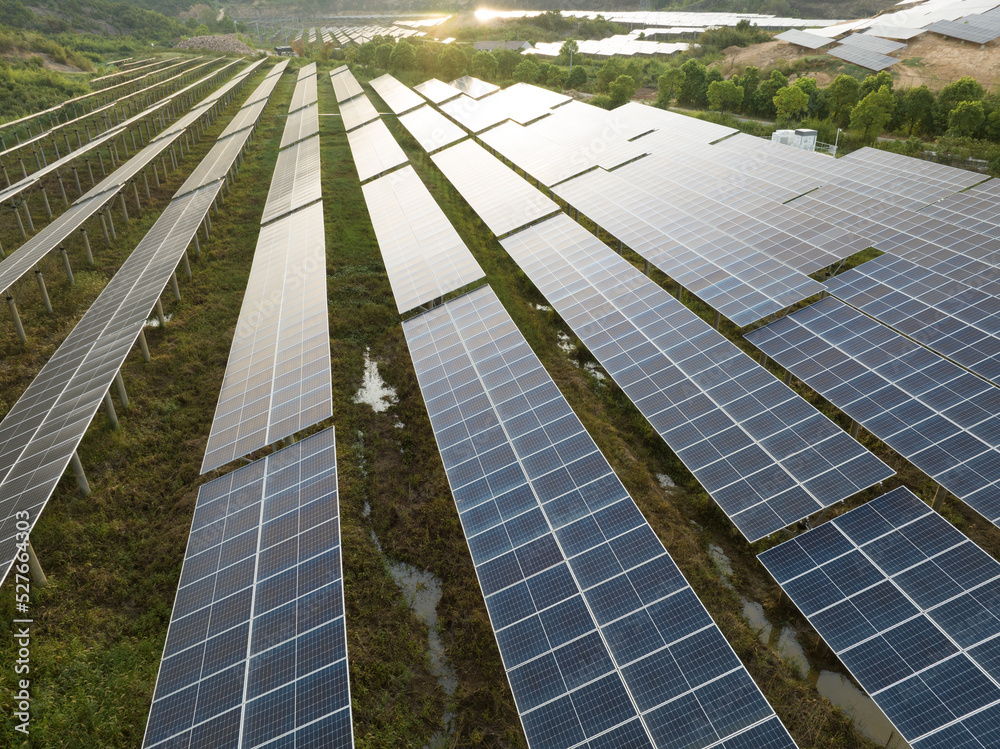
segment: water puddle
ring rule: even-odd
[[[160,322],[157,317],[153,317],[153,318],[145,320],[144,327],[151,328],[156,328],[160,327]],[[169,322],[172,318],[174,313],[168,313],[164,315],[164,321]]]
[[[458,681],[455,669],[448,659],[440,636],[436,609],[442,595],[442,581],[432,573],[404,562],[394,561],[386,555],[374,529],[369,528],[369,534],[391,576],[402,592],[408,605],[418,619],[427,627],[429,668],[448,698],[441,720],[442,729],[434,734],[423,749],[447,749],[453,746],[457,727],[456,715],[449,704],[457,689]],[[367,477],[367,460],[365,456],[363,434],[359,430],[356,443],[360,457],[360,473]],[[366,498],[361,515],[369,520],[372,508]],[[368,371],[368,358],[366,352],[366,383]]]
[[[362,384],[353,399],[354,403],[370,405],[374,411],[378,413],[384,412],[391,406],[396,404],[398,399],[396,389],[385,384],[379,372],[377,363],[370,356],[370,349],[366,348],[364,355],[364,372]]]

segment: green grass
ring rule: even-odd
[[[267,107],[230,196],[225,199],[191,281],[181,280],[182,301],[164,294],[164,306],[174,316],[164,329],[147,329],[153,362],[132,354],[123,371],[133,408],[119,412],[122,428],[112,432],[100,412],[79,449],[94,492],[86,500],[77,494],[71,475],[61,483],[31,536],[51,583],[33,594],[33,721],[30,742],[23,741],[7,720],[0,732],[0,746],[126,748],[140,745],[199,486],[222,472],[198,473],[249,271],[295,75],[286,72]],[[441,726],[447,698],[429,671],[426,631],[406,605],[370,535],[375,531],[387,556],[431,571],[444,582],[438,611],[441,637],[459,680],[450,709],[459,717],[455,747],[524,747],[520,725],[425,410],[340,119],[325,115],[320,121],[334,414],[315,429],[336,425],[349,657],[355,728],[358,747],[423,747]],[[582,347],[570,358],[555,346],[560,333],[573,334],[556,313],[535,310],[544,299],[394,117],[386,120],[420,175],[486,272],[488,281],[801,747],[872,747],[830,703],[759,640],[742,616],[739,595],[762,603],[771,621],[793,625],[814,666],[843,670],[753,556],[774,541],[748,545],[617,387],[599,384],[578,365],[591,359]],[[98,267],[83,272],[79,242],[70,246],[78,283],[67,286],[57,257],[42,262],[56,311],[47,316],[30,277],[19,287],[18,301],[30,339],[26,348],[17,343],[9,317],[0,308],[0,414],[8,410],[155,220],[162,208],[237,109],[233,104],[143,210],[125,227],[116,213],[119,240],[108,250],[90,229]],[[361,381],[366,350],[399,396],[399,403],[381,415],[352,399]],[[955,501],[945,508],[948,518],[994,555],[1000,552],[1000,533]],[[862,441],[901,472],[885,489],[904,483],[929,500],[930,482],[864,431]],[[10,580],[0,598],[0,664],[13,662],[13,586]],[[735,592],[724,586],[707,552],[709,543],[720,545],[733,561]],[[328,74],[319,71],[320,112],[337,113]],[[819,397],[794,382],[796,389],[844,428],[850,422]],[[0,241],[10,250],[21,244],[9,214],[0,223]],[[738,330],[724,321],[721,331],[750,354],[757,355]],[[688,293],[683,300],[709,323],[715,314]],[[11,693],[13,673],[0,665],[0,695]],[[668,473],[679,487],[671,493],[660,488],[655,474]],[[873,490],[846,502],[849,508],[875,495]],[[654,270],[653,278],[672,290],[672,281]],[[262,80],[261,71],[243,91],[242,99]]]

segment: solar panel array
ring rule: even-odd
[[[762,563],[914,749],[986,749],[997,746],[1000,715],[1000,565],[902,486],[836,519],[758,555]]]
[[[393,113],[400,115],[424,104],[424,99],[389,74],[385,74],[370,81],[370,85],[383,100]]]
[[[733,522],[753,542],[890,477],[893,471],[673,297],[571,219],[562,214],[501,240],[501,244]]]
[[[449,85],[474,99],[479,99],[500,90],[499,86],[481,80],[468,75],[465,75],[455,80],[451,81]]]
[[[920,469],[996,525],[1000,521],[1000,390],[837,300],[829,298],[747,335],[752,343]]]
[[[832,43],[831,39],[795,29],[792,29],[776,35],[775,38],[784,41],[812,50],[815,50]]]
[[[855,46],[865,50],[886,55],[892,52],[905,48],[906,44],[877,37],[864,34],[854,33],[838,40],[840,45]]]
[[[362,94],[340,104],[340,110],[345,130],[350,131],[367,123],[379,119],[379,114],[368,98]]]
[[[983,26],[968,22],[941,20],[926,27],[926,31],[934,32],[944,36],[983,45],[1000,37],[1000,28],[995,27]]]
[[[313,105],[302,108],[290,114],[284,128],[281,142],[279,147],[283,149],[287,146],[304,139],[319,131],[319,105]]]
[[[468,140],[430,156],[433,161],[496,236],[502,236],[559,210],[559,206],[525,181],[474,142]]]
[[[950,280],[941,275],[902,258],[889,255],[883,255],[830,279],[826,284],[830,293],[878,320],[965,367],[996,383],[1000,383],[1000,305],[989,287],[977,289],[957,281]]]
[[[353,158],[361,183],[378,176],[408,161],[407,157],[394,138],[383,121],[377,120],[348,133],[348,140]]]
[[[828,51],[829,55],[845,61],[876,72],[890,68],[897,63],[898,59],[855,45],[849,45],[841,44]]]
[[[466,132],[429,105],[425,105],[399,117],[399,121],[417,141],[422,148],[429,153],[449,145],[466,137]]]
[[[340,543],[338,493],[334,430],[329,429],[206,484],[200,489],[145,736],[142,747],[239,747],[314,746],[347,749],[353,746]]]
[[[432,78],[424,82],[415,86],[414,89],[432,103],[439,104],[444,101],[461,95],[463,92],[459,89],[435,78]]]
[[[182,195],[176,195],[69,335],[44,366],[0,424],[0,550],[5,575],[9,572],[18,548],[16,517],[28,516],[27,522],[33,527],[102,402],[122,364],[220,190],[221,179]]]
[[[774,258],[750,246],[736,235],[740,221],[718,215],[692,213],[689,207],[674,206],[673,201],[644,190],[609,172],[594,170],[553,188],[556,194],[738,326],[746,326],[823,291],[822,285]]]
[[[340,72],[331,72],[331,80],[334,90],[337,103],[341,105],[348,100],[363,93],[363,89],[350,71],[345,69]]]
[[[486,286],[404,322],[404,331],[527,740],[530,747],[794,747],[791,738],[492,291]]]
[[[321,191],[318,121],[315,130],[302,130],[300,124],[289,117],[285,129],[307,137],[279,152],[265,208],[251,270],[201,470],[202,474],[314,425],[332,415],[332,383],[326,286],[326,255],[324,209]],[[317,89],[316,76],[300,76],[295,89]],[[304,98],[293,93],[293,103]]]
[[[399,312],[402,314],[483,278],[483,271],[411,166],[407,166],[363,185],[362,189]]]
[[[526,84],[519,83],[489,96],[477,99],[464,94],[459,97],[444,102],[438,106],[447,115],[471,132],[478,133],[509,119],[522,124],[526,124],[551,113],[552,107],[570,101],[570,97]]]

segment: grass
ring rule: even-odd
[[[199,485],[219,473],[199,477],[199,468],[254,252],[259,223],[294,82],[289,71],[274,92],[236,180],[188,281],[181,280],[182,301],[163,295],[172,318],[165,328],[147,329],[153,362],[132,355],[123,372],[133,407],[120,413],[122,429],[113,432],[99,413],[79,450],[95,493],[83,500],[70,476],[61,483],[31,536],[51,583],[33,592],[32,668],[33,718],[30,742],[14,732],[9,720],[0,731],[0,746],[125,748],[140,745]],[[446,705],[459,717],[454,746],[502,748],[525,746],[516,712],[416,380],[340,119],[321,118],[322,181],[327,231],[327,280],[334,393],[332,423],[337,428],[344,573],[355,732],[359,748],[423,747],[440,728]],[[543,298],[394,117],[386,120],[426,184],[486,272],[486,278],[801,747],[873,747],[841,713],[759,639],[741,614],[740,596],[761,602],[770,620],[793,625],[814,666],[841,670],[837,661],[754,559],[769,541],[749,546],[617,387],[599,383],[579,365],[591,359],[582,347],[568,357],[555,346],[561,334],[573,334],[556,313],[536,310]],[[83,272],[79,243],[70,247],[78,282],[65,285],[57,257],[43,262],[56,313],[47,316],[30,278],[19,288],[18,301],[29,337],[28,346],[18,344],[8,315],[0,314],[0,414],[7,411],[110,278],[236,110],[233,104],[128,226],[116,216],[119,238],[109,250],[101,247],[99,230],[90,230],[98,267]],[[459,680],[451,705],[429,670],[426,631],[407,606],[370,534],[376,532],[386,556],[431,571],[444,582],[438,611],[441,637]],[[354,401],[368,351],[399,396],[398,404],[382,414]],[[1000,533],[955,501],[945,515],[995,556],[1000,550]],[[928,500],[931,482],[864,432],[863,442],[902,473],[885,488],[904,483]],[[13,663],[13,584],[0,597],[0,664]],[[735,591],[724,586],[707,551],[709,544],[721,546],[732,561]],[[319,73],[320,112],[337,112],[326,68]],[[818,396],[793,383],[802,394],[845,428],[850,423]],[[4,248],[21,243],[9,214],[0,230]],[[724,322],[722,332],[749,353],[757,354],[736,328]],[[714,312],[686,293],[685,302],[710,323]],[[7,666],[0,669],[0,691],[11,693],[14,674]],[[678,486],[668,493],[657,482],[656,473],[668,474]],[[877,493],[872,490],[847,502],[853,507]],[[261,71],[244,90],[245,97],[263,77]],[[671,288],[669,279],[654,271],[653,278]]]

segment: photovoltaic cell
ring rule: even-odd
[[[497,236],[501,236],[559,210],[559,206],[474,142],[468,140],[459,144],[434,154],[431,158],[493,233]]]
[[[437,104],[447,100],[461,95],[463,91],[436,78],[432,78],[414,87],[414,89],[432,103]]]
[[[564,214],[500,240],[503,246],[665,441],[748,539],[753,542],[891,476],[893,471],[672,296]]]
[[[340,104],[340,109],[345,130],[349,131],[355,128],[379,118],[379,114],[368,98],[363,94]]]
[[[1000,390],[837,300],[829,298],[747,335],[747,339],[911,462],[995,524],[1000,522]]]
[[[266,223],[293,210],[303,207],[321,198],[319,134],[317,134],[279,152],[270,189],[264,208],[261,223]]]
[[[881,255],[831,279],[826,283],[829,293],[946,357],[996,383],[1000,383],[1000,305],[994,289],[1000,289],[1000,278],[984,288],[973,288],[904,259],[890,255]]]
[[[355,165],[362,183],[408,161],[407,157],[382,120],[377,120],[348,133],[348,140]]]
[[[407,166],[364,185],[362,189],[399,312],[404,313],[483,278],[483,271],[411,166]]]
[[[624,747],[795,746],[790,737],[492,291],[486,286],[404,322],[403,328],[528,743],[532,747]]]
[[[401,114],[424,104],[424,99],[412,90],[401,83],[388,73],[370,81],[370,85],[383,100],[394,114]]]
[[[349,749],[353,746],[340,545],[338,494],[334,430],[329,429],[201,486],[143,744],[146,749],[188,746],[203,749],[311,746]]]
[[[422,148],[429,153],[449,145],[466,137],[467,133],[428,104],[419,108],[399,117],[399,121],[417,141]]]
[[[282,139],[279,148],[284,148],[294,143],[315,135],[319,133],[319,110],[318,105],[303,108],[289,115],[283,133]]]
[[[345,70],[339,73],[331,73],[331,81],[334,89],[336,101],[341,105],[348,100],[363,93],[363,89],[349,70]]]
[[[672,206],[668,200],[634,186],[610,172],[595,170],[555,187],[553,192],[738,326],[746,326],[823,291],[823,286],[802,273],[749,246],[742,240],[727,234],[713,222]]]
[[[759,559],[913,749],[986,749],[997,746],[997,727],[1000,723],[1000,564],[902,486],[835,519],[763,553]]]

